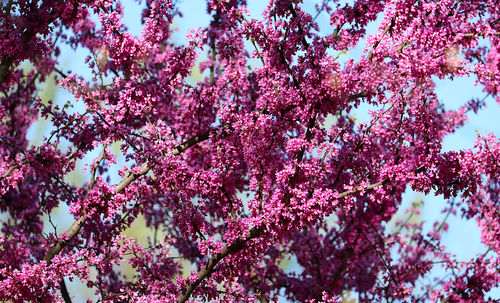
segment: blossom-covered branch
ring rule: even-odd
[[[301,0],[270,0],[260,17],[248,11],[245,0],[206,0],[209,24],[188,31],[185,44],[173,36],[173,21],[183,16],[182,2],[167,0],[140,1],[141,34],[134,34],[123,17],[129,3],[118,0],[11,0],[0,3],[0,214],[0,299],[8,301],[74,301],[81,288],[67,281],[78,280],[95,295],[88,299],[105,302],[279,302],[337,302],[349,294],[364,302],[407,301],[490,301],[500,278],[500,194],[500,142],[496,133],[479,133],[473,147],[451,149],[443,142],[488,103],[500,101],[500,27],[498,6],[494,0],[466,1],[443,0],[353,1],[318,0],[315,8]],[[455,256],[442,236],[453,227],[455,215],[477,223],[484,252],[463,259]],[[451,107],[436,90],[441,81],[473,78],[482,94]],[[407,202],[409,190],[425,195],[439,195],[449,202],[434,225],[422,223],[419,213],[424,202]],[[66,216],[75,221],[61,234],[59,229]],[[73,58],[68,71],[63,58]],[[400,215],[410,203],[409,215]],[[56,86],[66,93],[55,94]]]

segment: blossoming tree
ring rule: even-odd
[[[130,34],[122,21],[122,4],[112,0],[2,0],[0,15],[0,209],[2,213],[0,241],[0,298],[9,302],[70,302],[76,296],[67,281],[82,280],[104,302],[273,302],[280,296],[299,302],[337,302],[345,291],[356,293],[360,301],[434,301],[451,302],[488,300],[488,292],[500,283],[500,141],[492,134],[479,134],[473,149],[443,152],[442,139],[466,123],[468,113],[476,112],[485,104],[481,95],[455,110],[446,110],[436,95],[434,79],[473,76],[486,94],[500,102],[500,6],[493,0],[359,0],[343,3],[336,1],[318,2],[315,13],[307,13],[301,0],[271,0],[261,19],[251,19],[243,0],[207,0],[210,26],[191,31],[184,47],[172,42],[172,20],[179,12],[169,0],[146,0],[142,14],[143,30],[139,38]],[[412,220],[401,220],[393,232],[388,232],[387,224],[401,206],[403,193],[408,189],[423,193],[437,193],[455,202],[446,210],[477,221],[486,252],[463,262],[444,250],[440,237],[448,224],[439,221],[429,233]],[[93,74],[88,79],[62,69],[59,63],[61,45],[88,50],[87,63]],[[75,110],[38,99],[39,87],[54,74],[59,85],[74,95]],[[150,245],[141,244],[123,233],[140,217],[163,237],[151,236]],[[70,183],[67,177],[80,160],[98,150],[99,154],[88,166],[90,177],[82,188]],[[40,117],[49,120],[53,126],[41,145],[31,146],[26,137],[29,126]],[[43,227],[59,218],[50,215],[61,205],[67,205],[74,221],[67,230]],[[368,122],[356,121],[350,116],[363,103],[375,109]],[[120,153],[129,165],[120,169],[121,182],[111,182],[111,167]],[[366,39],[366,47],[360,58],[344,60],[348,51]],[[427,279],[435,263],[441,263],[446,274],[434,280]],[[329,16],[330,29],[319,31],[316,16]],[[189,78],[198,61],[203,79],[195,84]],[[125,277],[118,265],[126,260],[135,273]],[[297,260],[296,270],[284,270],[282,261],[291,258]],[[367,24],[378,19],[378,32],[367,35]],[[119,154],[109,147],[119,143]]]

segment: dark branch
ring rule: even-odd
[[[69,293],[67,289],[66,282],[65,284],[64,278],[62,278],[60,283],[61,291],[62,296],[65,303],[72,303],[72,301],[70,297]]]
[[[0,85],[5,80],[8,74],[8,72],[13,62],[13,60],[11,56],[6,56],[0,65]]]
[[[198,273],[198,277],[196,281],[192,282],[188,282],[186,286],[178,297],[178,303],[183,303],[187,301],[192,293],[196,287],[200,285],[203,280],[208,277],[212,274],[216,266],[223,258],[232,253],[237,252],[244,248],[245,243],[254,238],[260,236],[264,228],[262,226],[258,227],[255,227],[250,230],[245,238],[240,237],[234,242],[231,245],[223,247],[219,253],[213,255],[207,263]]]

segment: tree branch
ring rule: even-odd
[[[213,273],[215,267],[223,258],[232,253],[237,252],[244,248],[245,243],[254,238],[259,237],[264,229],[264,225],[263,226],[255,227],[250,230],[245,238],[239,238],[231,244],[222,248],[222,250],[218,253],[213,255],[203,268],[202,267],[198,273],[198,278],[193,282],[188,282],[186,286],[178,297],[177,302],[182,303],[186,302],[196,287],[200,285],[202,281]],[[390,182],[390,177],[383,180],[364,187],[342,192],[335,198],[339,199],[364,191],[372,190],[377,187]],[[412,171],[415,173],[419,173],[424,171],[426,167],[422,166]]]
[[[0,181],[5,178],[9,176],[15,169],[19,168],[20,167],[16,164],[11,166],[5,171],[5,173],[1,175],[3,176],[0,176]]]
[[[51,248],[48,253],[44,256],[43,260],[50,264],[53,257],[59,253],[67,244],[67,242],[73,238],[79,231],[86,219],[85,214],[86,214],[85,210],[81,217],[73,223],[70,227],[64,234],[64,238],[61,240],[56,242]],[[99,158],[93,165],[91,173],[91,180],[84,199],[87,199],[91,190],[92,190],[95,184],[95,175],[99,165],[105,157],[105,152],[106,146],[104,146]]]
[[[480,36],[484,37],[485,35],[485,33],[467,33],[463,35],[465,36],[463,37],[471,38],[475,36]],[[495,31],[494,36],[500,36],[500,32],[496,32]]]
[[[6,56],[0,65],[0,83],[1,85],[6,78],[9,70],[13,62],[13,58],[10,56]]]
[[[223,247],[219,253],[213,255],[207,263],[198,273],[198,278],[193,282],[188,282],[186,286],[178,297],[177,303],[183,303],[187,301],[192,293],[196,287],[200,285],[203,280],[211,275],[215,268],[215,267],[223,258],[232,253],[239,251],[244,248],[245,243],[252,239],[257,237],[261,234],[264,229],[263,225],[258,227],[255,227],[250,230],[245,238],[240,237],[234,242],[231,245]]]
[[[337,200],[345,197],[351,195],[364,191],[367,191],[372,190],[377,187],[386,184],[390,181],[390,180],[389,176],[383,180],[376,183],[371,184],[365,187],[357,188],[356,188],[352,190],[345,191],[341,193],[337,196]],[[425,168],[424,166],[421,166],[414,170],[413,169],[413,173],[417,174],[422,172],[426,169]]]
[[[172,155],[177,156],[189,148],[195,145],[200,142],[204,141],[208,139],[211,131],[208,131],[202,134],[198,135],[197,135],[189,139],[175,147],[172,151]],[[222,125],[224,126],[222,127],[226,126],[228,125]]]
[[[12,165],[0,176],[0,181],[6,178],[16,169],[20,168],[20,167],[17,163]],[[29,162],[25,159],[21,162],[23,166]]]
[[[72,303],[72,301],[68,291],[67,288],[66,284],[63,277],[60,282],[61,292],[63,299],[65,303]]]
[[[68,243],[71,240],[78,234],[82,226],[86,220],[85,214],[84,214],[73,223],[64,233],[65,237],[53,244],[43,259],[45,261],[49,263]],[[189,139],[175,147],[172,151],[172,155],[177,156],[189,148],[195,145],[200,142],[209,139],[210,130],[200,135],[197,135]],[[115,188],[115,192],[118,193],[122,191],[135,180],[148,173],[150,169],[145,162],[138,173],[131,173],[120,182]],[[91,184],[93,187],[93,182],[91,179]]]

